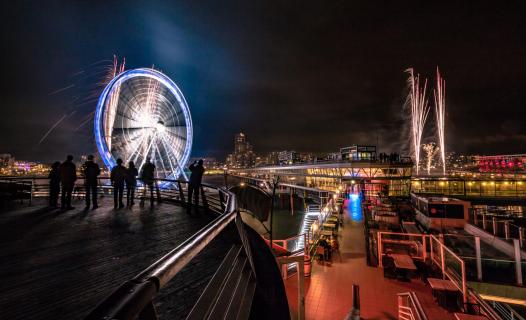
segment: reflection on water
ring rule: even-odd
[[[361,198],[359,195],[355,194],[351,194],[349,197],[347,204],[347,208],[350,216],[353,222],[354,221],[361,222],[363,219],[363,215],[361,205]]]

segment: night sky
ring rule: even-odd
[[[251,1],[232,3],[225,1],[193,1],[165,3],[118,1],[41,1],[4,5],[2,16],[2,60],[4,81],[1,87],[0,153],[10,153],[21,159],[50,161],[63,158],[66,153],[81,155],[96,151],[90,114],[94,109],[105,69],[115,54],[126,59],[127,68],[155,66],[173,79],[183,91],[192,113],[195,134],[193,154],[197,156],[211,155],[221,159],[233,149],[233,135],[242,129],[254,145],[256,153],[287,149],[318,152],[332,151],[349,144],[378,144],[383,151],[408,151],[408,127],[403,104],[407,93],[405,68],[411,67],[434,83],[434,71],[438,65],[446,81],[447,99],[446,143],[449,150],[470,153],[526,153],[526,110],[524,100],[526,89],[526,30],[524,12],[519,5],[497,3],[470,5],[471,1],[456,1],[452,5],[438,0],[424,7],[409,2],[337,1]],[[435,140],[433,112],[426,126],[425,141]],[[63,121],[40,143],[41,138],[63,116]]]

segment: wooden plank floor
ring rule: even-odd
[[[112,199],[106,198],[101,200],[102,207],[84,213],[82,200],[73,204],[77,209],[64,212],[46,209],[43,205],[22,206],[7,212],[0,212],[0,319],[81,319],[104,298],[125,281],[130,279],[211,221],[216,215],[202,212],[198,215],[187,215],[184,209],[174,204],[162,203],[153,207],[136,205],[131,209],[114,210]],[[217,239],[173,279],[156,300],[156,305],[161,316],[172,319],[184,318],[226,253],[235,236],[233,228]]]

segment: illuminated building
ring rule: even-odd
[[[230,167],[237,168],[244,168],[251,167],[255,165],[255,156],[252,145],[247,141],[244,133],[240,132],[241,133],[236,134],[234,142],[234,152],[228,155],[226,159],[226,165]]]

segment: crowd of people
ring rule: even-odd
[[[389,154],[385,153],[381,153],[378,155],[378,159],[380,162],[397,163],[401,161],[401,157],[400,154],[396,153],[391,153]]]
[[[144,185],[145,196],[148,189],[150,196],[150,205],[153,206],[154,202],[155,174],[155,166],[148,157],[142,167],[140,175],[133,161],[129,162],[127,167],[123,166],[123,161],[119,158],[110,173],[110,180],[113,187],[114,201],[114,208],[117,209],[134,206],[135,190],[137,186],[137,177],[141,180]],[[59,194],[61,199],[59,207],[63,210],[71,210],[75,208],[71,205],[72,194],[77,180],[77,169],[72,156],[68,155],[66,159],[63,163],[58,162],[53,163],[49,175],[49,187],[50,191],[49,204],[51,208],[58,208]],[[97,196],[99,177],[101,173],[99,165],[95,163],[93,155],[89,155],[86,161],[82,166],[80,171],[84,180],[86,210],[98,208]],[[199,192],[203,175],[205,171],[202,159],[191,164],[189,168],[191,172],[190,180],[188,184],[188,202],[187,211],[191,214],[192,202],[194,198],[194,207],[196,211],[199,203]],[[126,206],[123,201],[125,187],[126,189]],[[141,202],[147,197],[143,196]]]

